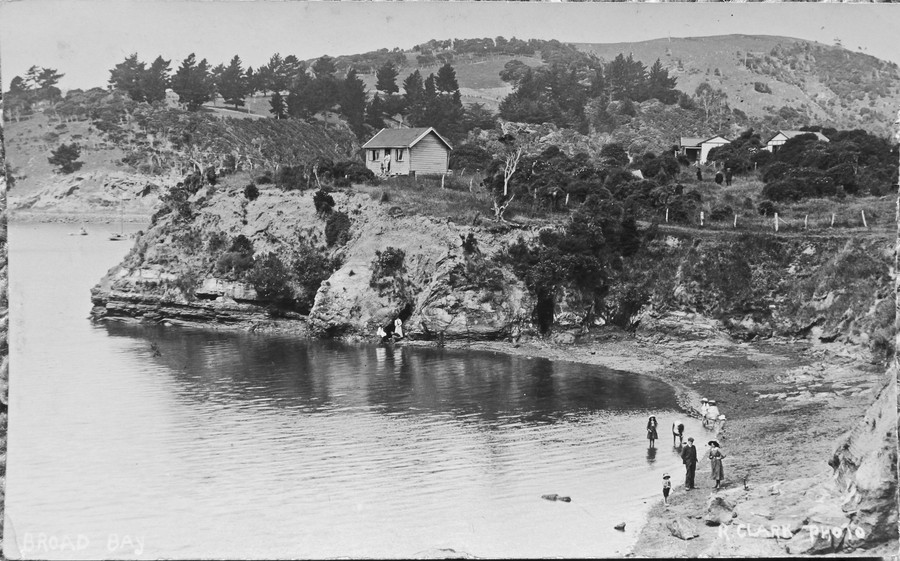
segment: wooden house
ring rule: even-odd
[[[789,139],[805,134],[814,134],[819,141],[829,142],[828,138],[820,132],[803,131],[795,130],[779,130],[776,134],[767,141],[765,147],[762,149],[772,152],[773,154]]]
[[[700,163],[706,163],[710,151],[714,148],[730,143],[730,141],[721,136],[715,136],[710,138],[684,137],[680,137],[679,147],[682,154],[691,160],[699,160]]]
[[[425,128],[411,128],[383,129],[362,146],[367,167],[377,175],[390,175],[445,174],[449,167],[449,156],[452,146],[430,126]]]

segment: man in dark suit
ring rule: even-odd
[[[685,489],[694,489],[695,485],[694,481],[697,462],[697,452],[695,447],[693,438],[689,437],[687,440],[687,444],[682,448],[681,456],[686,469]]]

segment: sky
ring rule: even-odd
[[[324,2],[224,0],[17,0],[0,2],[0,71],[4,91],[14,76],[23,74],[32,65],[56,69],[65,74],[58,86],[63,90],[107,85],[109,69],[133,52],[148,63],[158,55],[171,60],[173,70],[191,52],[213,64],[226,63],[237,53],[246,67],[263,65],[273,53],[293,54],[302,59],[358,53],[383,48],[408,48],[431,39],[490,37],[556,39],[565,42],[614,43],[662,38],[738,34],[777,35],[817,41],[829,45],[839,38],[845,48],[900,63],[900,51],[894,38],[900,26],[900,4],[725,3],[579,3],[499,2]]]

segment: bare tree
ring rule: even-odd
[[[509,189],[509,183],[512,176],[515,172],[523,150],[520,146],[514,153],[510,152],[506,155],[504,166],[503,188],[502,192],[496,192],[493,198],[493,210],[495,215],[495,219],[499,221],[504,221],[503,215],[515,197],[515,193],[510,194]]]

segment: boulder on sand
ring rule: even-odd
[[[688,540],[700,536],[694,525],[687,519],[682,517],[669,521],[666,525],[666,527],[673,536],[683,540]]]
[[[717,526],[721,524],[726,524],[730,522],[734,516],[734,505],[723,497],[718,495],[712,495],[707,502],[706,511],[703,517],[706,524],[712,526]]]

